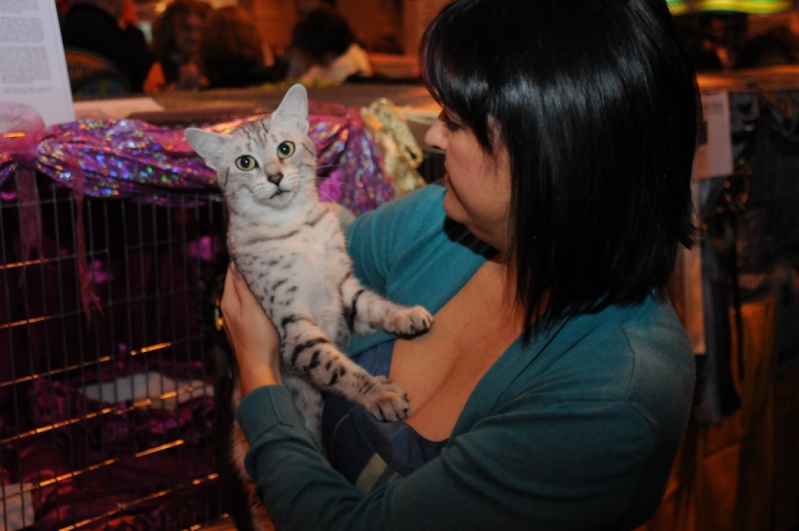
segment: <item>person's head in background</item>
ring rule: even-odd
[[[127,7],[126,2],[128,0],[72,0],[68,3],[70,8],[77,5],[90,5],[98,8],[104,11],[112,17],[116,21],[121,24]]]
[[[795,51],[795,44],[796,37],[787,25],[771,27],[768,31],[749,38],[738,51],[734,69],[760,68],[782,65],[796,64],[797,58]]]
[[[309,12],[318,7],[328,7],[334,9],[336,8],[336,0],[295,0],[295,10],[297,18],[300,19],[306,16]]]
[[[490,159],[509,160],[511,188],[508,223],[509,254],[516,260],[518,300],[527,301],[525,322],[533,322],[538,309],[547,308],[546,316],[554,320],[604,308],[612,304],[630,304],[643,300],[652,289],[664,286],[673,267],[679,243],[691,245],[693,237],[690,179],[701,110],[695,75],[670,11],[663,0],[578,1],[569,9],[559,0],[496,2],[481,0],[459,0],[447,5],[427,30],[421,48],[422,78],[436,101],[444,108],[442,115],[452,131],[468,130]]]
[[[195,60],[199,57],[201,37],[204,24],[212,9],[209,4],[200,0],[174,0],[154,22],[153,29],[152,49],[159,61],[179,64],[183,64]]]
[[[267,57],[264,49],[267,45],[249,13],[239,6],[224,6],[213,11],[205,25],[200,46],[200,62],[203,73],[207,76],[210,87],[243,87],[275,80],[274,73],[270,72],[266,61]]]
[[[356,42],[355,36],[348,22],[340,14],[330,7],[317,7],[312,10],[295,25],[292,34],[292,49],[301,54],[306,64],[327,66],[336,58],[347,52],[350,46]]]

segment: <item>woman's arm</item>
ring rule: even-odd
[[[231,260],[226,277],[223,295],[220,306],[224,319],[225,330],[228,342],[235,355],[239,370],[239,378],[242,396],[261,386],[282,384],[279,353],[280,346],[278,333]]]
[[[365,495],[330,466],[303,425],[288,391],[279,386],[261,387],[243,399],[236,415],[251,444],[245,465],[279,530],[397,530],[576,529],[613,528],[628,513],[642,478],[650,472],[652,445],[650,429],[645,420],[620,401],[594,401],[544,404],[531,395],[507,404],[453,439],[437,458],[410,475]]]

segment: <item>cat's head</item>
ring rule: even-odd
[[[305,199],[315,199],[316,153],[309,134],[307,91],[299,84],[291,87],[276,110],[268,117],[240,125],[229,134],[219,134],[196,128],[189,128],[184,132],[187,141],[212,169],[216,170],[218,183],[228,199],[240,210],[244,211],[257,205],[280,209],[284,209]]]

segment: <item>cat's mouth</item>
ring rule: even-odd
[[[282,188],[277,188],[272,194],[268,196],[267,202],[274,207],[285,206],[291,203],[295,194],[292,189]]]
[[[294,191],[291,187],[285,186],[275,186],[267,189],[267,187],[255,187],[251,189],[252,195],[256,202],[262,205],[272,207],[277,207],[284,206],[291,203],[294,195]]]

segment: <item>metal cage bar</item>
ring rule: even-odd
[[[87,270],[81,271],[77,242],[76,203],[70,191],[41,180],[38,204],[22,204],[12,185],[0,197],[0,387],[0,529],[88,529],[124,527],[155,529],[183,529],[214,520],[221,514],[213,435],[215,334],[211,296],[226,261],[224,242],[224,211],[218,197],[209,194],[181,197],[177,206],[161,206],[128,200],[85,199],[83,206]],[[35,209],[41,217],[41,228],[32,242],[20,215],[24,209]]]

